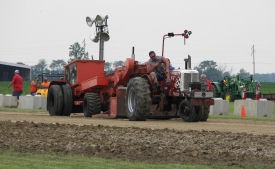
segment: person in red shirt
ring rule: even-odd
[[[35,77],[33,81],[31,83],[30,93],[33,97],[34,96],[37,90],[38,86],[38,77]]]
[[[213,91],[213,89],[212,85],[208,79],[207,79],[205,74],[202,74],[201,77],[201,79],[205,80],[208,85],[210,91]]]
[[[17,97],[17,105],[18,107],[19,100],[19,96],[22,94],[23,90],[23,79],[19,74],[19,70],[15,70],[15,74],[11,82],[8,87],[8,88],[12,87],[10,86],[13,85],[13,91],[12,95]]]

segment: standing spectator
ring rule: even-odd
[[[45,88],[47,89],[48,87],[49,89],[50,83],[47,79],[47,77],[45,77],[43,83],[41,83],[41,87],[42,89]]]
[[[38,86],[38,77],[35,77],[33,81],[31,83],[30,93],[33,97],[34,96],[37,90]]]
[[[207,79],[205,74],[202,74],[201,77],[201,79],[205,80],[209,88],[209,91],[213,91],[213,89],[212,85],[208,79]]]
[[[19,74],[19,70],[15,70],[15,74],[11,82],[8,87],[8,88],[12,87],[10,86],[13,85],[13,91],[12,95],[17,97],[17,107],[19,103],[19,96],[22,94],[23,90],[23,79]]]

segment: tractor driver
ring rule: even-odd
[[[165,79],[167,76],[167,81],[169,81],[169,62],[166,58],[158,56],[157,57],[154,51],[150,51],[149,53],[150,59],[145,63],[147,68],[148,73],[150,73],[150,75],[155,85],[158,86],[158,81],[166,80]],[[163,64],[163,62],[165,64],[165,68]]]

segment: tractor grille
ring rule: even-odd
[[[189,90],[190,85],[189,84],[193,82],[199,82],[199,76],[197,72],[195,71],[191,71],[187,72],[182,72],[181,75],[181,83],[180,88],[181,86],[181,91],[184,91]]]

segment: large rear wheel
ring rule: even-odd
[[[84,97],[83,108],[84,116],[87,117],[91,117],[92,115],[99,114],[101,110],[101,102],[99,94],[95,93],[86,93]]]
[[[64,102],[63,107],[63,111],[62,115],[66,116],[70,116],[70,115],[72,111],[73,98],[72,93],[71,87],[68,85],[62,85],[63,97]]]
[[[146,115],[149,114],[150,110],[151,103],[150,90],[148,82],[144,79],[140,77],[135,77],[130,80],[127,86],[126,101],[126,110],[128,117],[130,121],[139,121],[144,120],[146,119]]]
[[[47,99],[47,108],[51,116],[62,115],[63,102],[63,98],[62,89],[60,85],[51,85],[49,89],[49,91]]]

